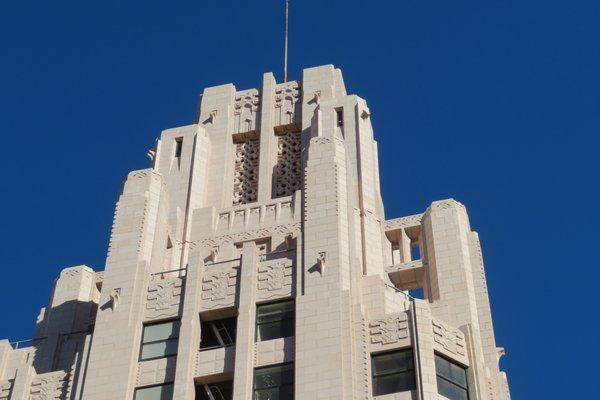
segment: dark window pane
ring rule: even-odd
[[[285,302],[260,305],[257,308],[256,323],[256,341],[262,341],[285,337],[289,337],[294,335],[294,301]]]
[[[284,384],[288,384],[293,383],[293,364],[285,364],[271,367],[261,368],[255,370],[255,388],[259,389],[277,386]]]
[[[416,388],[414,370],[400,373],[381,376],[373,378],[373,392],[374,396],[406,391],[413,390]]]
[[[293,364],[283,364],[270,367],[255,369],[254,376],[254,400],[293,400],[294,394],[294,389],[293,385],[294,379],[294,371]]]
[[[290,319],[264,324],[258,325],[256,337],[258,341],[262,341],[274,339],[278,338],[289,337],[294,335],[294,321]]]
[[[436,374],[446,379],[447,380],[465,388],[467,387],[467,383],[466,372],[465,368],[446,359],[437,355],[435,356]]]
[[[378,355],[373,357],[373,375],[379,375],[400,372],[413,369],[413,360],[412,351],[404,351],[400,352],[396,352]]]
[[[276,321],[287,318],[293,318],[294,314],[294,303],[290,301],[290,302],[275,303],[271,304],[259,305],[257,308],[257,322],[260,323],[271,322]]]
[[[442,395],[446,397],[450,400],[468,400],[468,395],[467,390],[456,385],[438,376],[437,380],[438,392]]]
[[[416,388],[414,369],[413,354],[411,349],[387,353],[372,356],[373,393],[375,396],[412,390]]]

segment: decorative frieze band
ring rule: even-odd
[[[382,223],[383,229],[385,231],[389,231],[402,229],[420,225],[422,220],[423,214],[417,214],[413,215],[387,220]]]
[[[210,248],[226,244],[243,242],[272,236],[278,234],[282,235],[295,234],[300,231],[300,222],[296,223],[279,225],[242,232],[234,234],[229,234],[220,236],[201,239],[196,241],[190,242],[190,249],[206,248]]]

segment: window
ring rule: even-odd
[[[295,313],[293,300],[282,302],[257,305],[256,326],[256,341],[262,341],[286,337],[294,336],[294,325]]]
[[[166,357],[177,353],[180,320],[175,320],[173,321],[145,325],[143,329],[142,340],[142,344],[140,354],[140,361],[148,360]]]
[[[233,392],[233,381],[229,380],[228,381],[224,381],[208,383],[203,383],[197,384],[196,389],[196,400],[231,400]]]
[[[343,111],[341,108],[335,110],[336,114],[336,126],[341,127],[343,126]]]
[[[293,364],[289,364],[284,364],[255,369],[254,374],[254,400],[294,400],[294,371]]]
[[[181,137],[175,139],[175,150],[174,157],[176,158],[180,158],[182,153],[182,148],[183,138]]]
[[[237,320],[236,316],[228,318],[206,321],[201,321],[201,334],[200,349],[203,350],[233,345],[235,343]]]
[[[173,400],[173,383],[165,384],[135,389],[134,400]]]
[[[373,395],[376,396],[412,390],[416,389],[412,349],[397,351],[374,355],[372,356],[371,360],[373,387]]]
[[[446,359],[436,354],[435,357],[435,362],[437,379],[438,393],[446,397],[451,400],[468,400],[468,388],[465,368]]]

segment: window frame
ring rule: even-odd
[[[416,377],[414,352],[412,347],[406,347],[375,353],[371,353],[371,375],[372,393],[373,397],[380,396],[407,391],[412,391],[416,390]],[[410,353],[410,358],[412,361],[412,367],[401,371],[384,373],[376,374],[374,366],[376,357],[379,357],[398,353],[396,354],[406,353]],[[396,392],[380,393],[376,393],[375,380],[377,378],[402,375],[412,373],[413,380],[412,381],[412,385],[409,389]]]
[[[295,397],[295,366],[293,361],[291,362],[287,362],[276,364],[266,365],[254,368],[253,373],[252,400],[256,400],[256,391],[259,390],[269,389],[276,388],[280,388],[286,386],[291,386],[293,390],[292,391],[292,399],[296,398]],[[291,365],[292,373],[292,382],[286,385],[272,386],[264,388],[256,389],[256,372],[262,370],[277,367],[282,367]]]
[[[134,390],[134,393],[133,400],[137,400],[137,394],[138,390],[148,389],[150,388],[164,386],[172,386],[174,390],[174,381],[170,381],[172,382],[167,382],[156,384],[149,385],[145,386],[136,387]]]
[[[271,324],[275,322],[282,322],[287,320],[291,320],[292,328],[292,337],[295,336],[296,307],[295,299],[290,299],[289,298],[275,301],[256,304],[255,327],[255,343],[264,341],[280,339],[281,338],[289,337],[291,336],[282,336],[274,338],[266,339],[259,339],[259,327],[262,325]],[[285,303],[292,303],[292,316],[288,318],[283,318],[279,320],[275,321],[263,322],[259,322],[259,308],[263,306],[268,306],[278,304],[282,304]]]
[[[436,375],[436,382],[438,393],[439,395],[439,384],[437,383],[440,378],[451,385],[463,390],[466,394],[466,399],[468,400],[470,399],[468,383],[468,377],[467,373],[468,367],[437,352],[434,352],[434,359]],[[450,364],[458,367],[462,369],[465,375],[465,386],[457,382],[455,382],[446,377],[442,375],[438,372],[437,363],[436,361],[438,358]]]
[[[165,342],[172,340],[176,340],[177,344],[179,339],[181,324],[181,320],[178,318],[174,319],[165,320],[157,321],[152,321],[148,323],[144,323],[143,326],[141,335],[139,353],[138,358],[138,362],[149,361],[175,356],[177,355],[177,350],[175,353],[171,354],[147,358],[143,358],[143,351],[144,345],[160,343]],[[152,341],[144,343],[144,337],[145,331],[147,327],[169,323],[174,322],[177,324],[177,337],[173,338]]]

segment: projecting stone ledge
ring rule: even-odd
[[[410,290],[423,287],[423,283],[425,272],[425,268],[421,260],[410,261],[410,262],[394,264],[385,268],[386,272],[394,285],[401,290]]]

